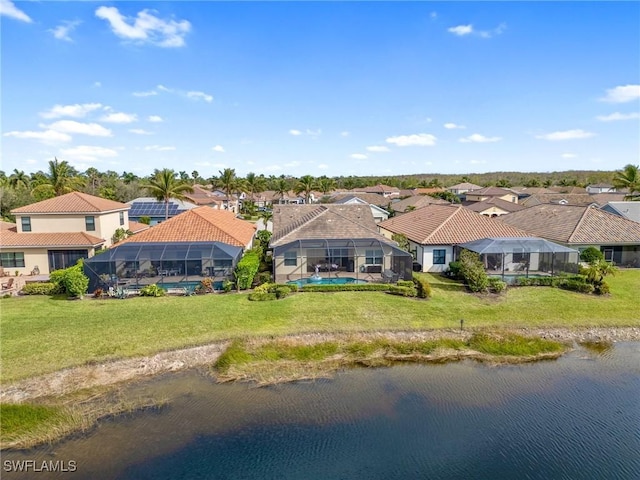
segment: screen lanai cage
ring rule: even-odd
[[[168,243],[141,243],[129,242],[110,249],[85,261],[84,270],[90,281],[88,291],[93,291],[97,288],[122,287],[127,288],[140,288],[154,283],[166,289],[196,286],[206,277],[213,278],[215,288],[220,288],[224,280],[232,278],[234,269],[242,254],[242,248],[218,242]]]
[[[486,238],[461,244],[461,247],[479,254],[489,275],[499,275],[505,280],[511,277],[535,275],[539,276],[556,275],[562,273],[578,273],[579,251],[541,238],[531,237],[514,237],[512,238]]]
[[[343,280],[347,283],[351,281],[394,282],[400,280],[411,280],[413,257],[407,252],[383,240],[374,238],[356,238],[354,239],[301,239],[273,248],[273,260],[275,281],[280,283],[290,281],[305,281],[313,278],[317,280],[321,278],[330,283],[339,283]]]

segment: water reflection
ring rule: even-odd
[[[305,479],[350,478],[379,479],[408,478],[569,478],[628,479],[640,477],[640,343],[625,343],[602,352],[582,348],[554,362],[493,367],[469,362],[441,365],[407,365],[388,368],[348,370],[331,379],[258,388],[250,384],[216,384],[211,378],[196,371],[167,375],[127,388],[130,395],[169,397],[170,405],[157,412],[149,411],[101,423],[93,432],[54,445],[25,452],[5,452],[3,460],[30,459],[76,460],[79,468],[72,478],[173,479],[301,478]],[[33,478],[33,474],[21,476],[4,472],[3,478]],[[65,474],[40,474],[37,478],[65,478]]]

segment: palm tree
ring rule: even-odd
[[[168,220],[169,204],[171,198],[182,200],[186,199],[183,193],[189,192],[193,192],[193,188],[187,183],[180,181],[176,178],[177,174],[172,170],[166,168],[162,170],[155,170],[154,174],[148,181],[143,183],[143,188],[146,188],[153,197],[160,201],[164,201],[165,205],[165,220]]]
[[[334,190],[335,188],[336,183],[334,179],[326,177],[323,177],[319,179],[318,183],[318,187],[321,192],[325,195]]]
[[[232,211],[236,211],[231,208],[231,201],[233,192],[237,189],[238,181],[236,176],[235,169],[227,168],[223,171],[219,171],[220,176],[216,179],[215,184],[224,190],[227,197],[227,208]]]
[[[249,172],[246,177],[244,182],[248,191],[249,191],[251,201],[255,202],[254,194],[263,192],[266,186],[266,180],[263,175],[259,175],[259,176],[252,172]]]
[[[604,282],[604,278],[609,275],[614,276],[618,269],[611,263],[603,259],[599,259],[590,263],[585,272],[589,283],[593,284],[596,289],[600,289]]]
[[[45,174],[46,180],[31,191],[34,197],[44,199],[62,195],[74,191],[79,182],[77,178],[75,169],[69,165],[67,161],[59,161],[55,156],[53,161],[49,161],[49,173]]]
[[[628,189],[628,193],[625,197],[625,200],[640,201],[640,166],[636,165],[628,164],[620,171],[616,172],[613,181],[615,187],[621,189]]]
[[[312,191],[316,188],[316,183],[314,178],[310,175],[305,175],[299,179],[294,189],[294,192],[299,195],[301,193],[305,193],[305,203],[310,203],[309,199]]]
[[[276,194],[280,195],[280,203],[284,203],[284,197],[289,191],[290,185],[289,187],[289,182],[284,178],[277,178],[274,190]]]
[[[23,171],[21,171],[14,169],[13,174],[9,177],[8,182],[11,187],[15,189],[25,188],[25,189],[29,187],[30,183],[30,176]]]

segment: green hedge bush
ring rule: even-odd
[[[488,287],[490,291],[496,293],[500,293],[505,290],[507,289],[507,283],[496,277],[489,277],[488,280]]]
[[[145,286],[140,289],[140,296],[158,297],[163,296],[166,294],[165,290],[155,284],[151,284],[146,286]]]
[[[328,292],[351,291],[388,291],[391,285],[385,284],[368,283],[366,284],[335,284],[317,285],[309,284],[302,286],[302,292]]]
[[[49,282],[31,282],[33,283],[28,283],[22,288],[21,293],[25,295],[52,295],[57,293],[57,287],[55,283]]]
[[[246,253],[238,263],[235,269],[234,274],[236,278],[237,286],[239,290],[247,290],[253,283],[254,277],[258,271],[260,263],[260,256],[258,252],[251,250]]]
[[[417,297],[417,292],[416,288],[412,285],[413,286],[404,286],[390,285],[388,289],[387,293],[394,295],[397,295],[407,297]]]
[[[417,291],[417,298],[430,298],[432,295],[432,291],[429,282],[422,277],[417,275],[414,272],[413,277],[412,283],[413,282]]]
[[[576,280],[570,279],[560,279],[557,284],[558,288],[577,292],[582,293],[594,293],[594,286],[591,284]]]
[[[88,277],[83,272],[83,263],[80,259],[77,264],[71,267],[64,269],[56,270],[50,273],[50,282],[56,284],[56,293],[65,293],[71,297],[80,297],[87,293],[88,289],[89,281]]]

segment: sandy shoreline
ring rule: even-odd
[[[62,396],[82,389],[103,386],[107,386],[168,372],[177,371],[204,365],[212,365],[228,346],[230,342],[221,342],[208,345],[160,353],[152,356],[118,360],[101,364],[75,367],[52,373],[19,381],[3,386],[0,395],[0,403],[20,403],[41,397]],[[281,337],[280,340],[288,340],[292,342],[313,344],[334,339],[369,340],[380,338],[401,341],[410,341],[449,338],[467,340],[475,330],[446,329],[442,330],[408,331],[389,331],[335,334],[317,333],[303,334]],[[507,331],[526,336],[538,337],[563,342],[605,342],[640,341],[640,327],[626,327],[624,328],[547,329],[539,328],[510,329]],[[256,338],[257,343],[265,339]]]

